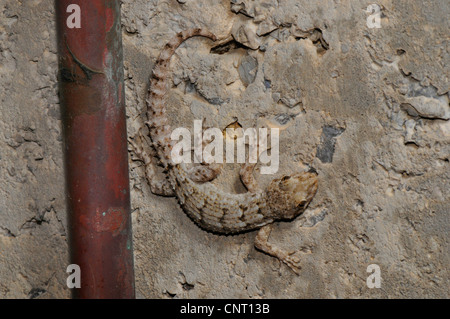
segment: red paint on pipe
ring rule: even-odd
[[[81,272],[81,288],[74,291],[74,296],[78,298],[134,298],[134,282],[127,145],[123,76],[123,64],[120,21],[120,0],[96,0],[92,1],[72,0],[56,0],[56,6],[60,62],[60,88],[64,127],[64,145],[70,231],[71,262],[80,266]],[[66,11],[70,4],[77,4],[81,10],[81,28],[69,28],[66,22],[71,13]]]

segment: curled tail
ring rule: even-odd
[[[150,86],[147,99],[147,117],[148,121],[146,123],[149,127],[151,138],[161,160],[165,167],[170,158],[170,153],[172,149],[171,131],[166,114],[165,102],[170,80],[169,71],[170,60],[175,51],[181,43],[190,38],[196,36],[204,36],[216,42],[216,36],[207,31],[196,28],[183,31],[179,33],[166,44],[161,52],[159,57],[156,62],[153,71],[150,82]]]

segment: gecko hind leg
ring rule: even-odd
[[[198,159],[195,151],[194,154],[197,162],[200,162],[201,165],[195,166],[188,170],[188,174],[191,180],[198,183],[202,183],[209,182],[215,179],[221,172],[222,164],[218,163],[208,163],[203,160]],[[203,127],[205,120],[204,118],[202,126],[203,130],[193,139],[198,143],[194,145],[195,149],[199,148],[203,151],[205,147],[210,141],[203,138],[205,131],[209,128]]]
[[[212,163],[214,164],[201,165],[195,166],[188,170],[189,178],[195,182],[200,183],[202,183],[209,182],[213,180],[220,174],[221,170],[221,166],[220,164]]]
[[[138,133],[134,138],[139,141],[138,143],[134,140],[130,138],[127,139],[131,145],[134,152],[140,161],[144,162],[145,170],[145,175],[150,187],[151,193],[162,196],[171,197],[175,196],[175,193],[168,180],[166,179],[157,178],[156,165],[154,162],[155,154],[154,149],[150,146],[146,149],[150,149],[150,155],[144,148],[143,143],[147,143],[145,138],[142,136],[141,129],[139,129]]]
[[[254,171],[257,164],[255,163],[250,163],[250,155],[246,163],[242,165],[239,174],[240,174],[240,178],[242,182],[249,192],[254,193],[262,190],[258,187],[258,183],[254,175]],[[267,137],[263,135],[258,143],[258,159],[261,154],[269,149],[267,146]]]

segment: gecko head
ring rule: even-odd
[[[289,176],[284,176],[280,178],[272,180],[266,191],[268,200],[268,204],[275,220],[286,220],[293,219],[304,211],[316,193],[318,186],[318,182],[317,175],[311,171],[306,173],[300,173]]]

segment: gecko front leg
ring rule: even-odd
[[[293,254],[296,252],[287,252],[269,243],[268,241],[271,232],[273,228],[273,224],[269,224],[262,227],[258,232],[255,238],[255,248],[271,256],[276,258],[285,264],[298,275],[300,270],[300,259]],[[261,191],[255,178],[253,174],[254,169],[256,164],[245,163],[242,167],[240,171],[240,176],[241,180],[249,192],[256,192]]]
[[[194,156],[197,162],[200,162],[201,165],[194,166],[187,171],[189,176],[194,182],[201,183],[209,182],[215,179],[221,172],[222,164],[216,163],[209,163],[205,162],[203,158],[198,158],[198,155],[196,151],[194,151]],[[206,145],[212,141],[204,138],[205,134],[203,133],[209,128],[204,127],[205,119],[202,119],[202,131],[198,132],[194,139],[194,150],[200,149],[202,153]]]
[[[261,228],[258,232],[255,239],[255,247],[265,253],[276,258],[285,264],[293,271],[294,271],[298,276],[301,268],[300,265],[300,259],[296,256],[294,256],[295,252],[287,252],[269,243],[268,240],[274,224],[270,224]]]

